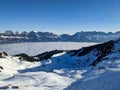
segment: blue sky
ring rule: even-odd
[[[79,31],[103,31],[108,32],[113,31],[111,32],[120,31],[120,0],[0,0],[0,32],[4,32],[6,30],[21,31],[19,32],[26,31],[32,31],[30,30],[39,31],[46,31],[56,33],[58,34],[67,33],[71,34],[76,32]]]

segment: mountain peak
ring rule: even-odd
[[[49,32],[42,32],[38,31],[38,32],[33,31],[27,32],[25,31],[21,33],[17,32],[15,32],[15,33],[10,30],[6,30],[8,31],[5,31],[5,33],[0,33],[0,42],[2,43],[7,42],[5,43],[10,42],[10,43],[15,42],[35,42],[33,41],[38,42],[51,42],[60,41],[79,42],[104,42],[111,40],[113,40],[119,37],[120,37],[120,33],[118,32],[114,33],[110,32],[109,33],[101,32],[94,31],[90,32],[82,32],[84,31],[78,32],[72,35],[66,34],[59,35]],[[6,39],[7,37],[7,41]]]

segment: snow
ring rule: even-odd
[[[65,54],[65,52],[57,54],[56,54],[51,57],[57,57]]]
[[[97,50],[94,50],[87,54],[81,57],[73,56],[72,58],[70,54],[66,54],[65,52],[53,55],[51,59],[40,61],[42,62],[32,62],[22,61],[17,57],[7,56],[4,58],[0,58],[0,64],[3,68],[2,70],[0,67],[0,89],[4,89],[7,85],[10,89],[13,89],[13,86],[18,86],[20,90],[120,90],[120,85],[119,87],[120,79],[120,61],[119,48],[119,44],[115,43],[114,51],[110,54],[103,58],[104,60],[100,62],[95,66],[87,66],[91,63],[96,59]],[[62,49],[69,47],[68,49],[76,48],[77,50],[79,43],[73,43],[75,44],[70,43],[58,42],[57,44],[53,42],[49,46],[48,44],[50,43],[28,43],[10,44],[0,45],[1,46],[0,48],[6,47],[8,48],[3,48],[8,52],[11,54],[16,54],[17,51],[14,52],[15,49],[17,49],[19,53],[23,51],[26,52],[30,51],[29,52],[29,54],[35,54],[41,52],[46,51],[48,47],[49,49],[47,50],[57,49],[61,48]],[[60,46],[62,45],[69,45],[67,46]],[[45,46],[46,44],[46,48],[42,48]],[[84,43],[79,46],[86,44]],[[77,47],[72,47],[75,45]],[[20,47],[24,47],[22,48],[20,50]],[[15,47],[19,46],[19,48]],[[38,50],[40,51],[38,52],[36,51]],[[85,43],[87,44],[86,46],[89,44]],[[52,46],[55,45],[55,47]],[[31,49],[29,50],[27,48]],[[78,61],[81,60],[81,62]],[[86,61],[89,60],[89,62]],[[44,50],[42,51],[41,51],[40,50]]]
[[[13,55],[21,53],[25,53],[29,55],[36,55],[41,53],[44,52],[58,49],[59,50],[69,50],[78,49],[82,47],[91,46],[89,45],[94,45],[97,43],[86,43],[88,42],[84,43],[72,42],[33,42],[35,43],[29,42],[31,43],[20,43],[8,44],[4,44],[0,45],[0,51],[4,51],[11,55]]]
[[[82,73],[81,71],[77,70],[66,69],[62,70],[56,70],[53,72],[42,72],[44,71],[31,72],[21,73],[17,71],[20,70],[28,68],[32,68],[30,67],[34,68],[36,66],[40,66],[40,65],[39,61],[38,63],[32,63],[24,61],[21,61],[16,58],[18,57],[13,58],[15,57],[8,57],[4,58],[1,58],[0,61],[1,61],[0,66],[1,66],[5,69],[0,71],[3,71],[0,74],[0,87],[7,86],[5,85],[10,85],[19,86],[19,87],[21,90],[26,89],[24,90],[29,89],[35,90],[33,89],[38,89],[40,88],[42,90],[61,90],[66,87],[70,85],[71,83],[77,79],[82,77],[80,73]],[[74,76],[74,73],[78,74]]]
[[[26,37],[16,36],[5,36],[1,35],[0,37],[3,38],[10,38],[15,39],[13,38],[21,39]]]
[[[9,85],[9,87],[15,86],[19,86],[19,89],[22,90],[40,90],[38,89],[45,90],[84,90],[118,90],[120,89],[119,85],[120,81],[120,61],[119,59],[115,60],[106,60],[99,63],[94,67],[88,67],[90,68],[83,70],[78,69],[80,68],[71,68],[55,69],[51,72],[40,71],[30,72],[31,71],[27,72],[21,73],[23,72],[17,72],[20,70],[24,70],[28,68],[34,68],[41,65],[41,63],[40,62],[30,63],[32,62],[21,61],[16,57],[12,57],[11,56],[4,58],[0,58],[1,63],[0,64],[4,69],[0,73],[0,88],[4,87]],[[99,69],[99,67],[106,67],[103,69]],[[111,67],[111,62],[113,65],[113,67]],[[59,55],[58,57],[60,57]]]
[[[66,87],[66,86],[70,84],[65,82],[70,81],[71,81],[70,79],[66,77],[62,77],[56,74],[52,73],[40,72],[36,72],[38,73],[28,73],[19,75],[19,74],[3,80],[4,82],[9,83],[13,85],[15,85],[20,86],[20,90],[21,89],[25,88],[24,89],[28,88],[29,89],[31,87],[35,89],[39,89],[40,88],[44,90],[51,90],[56,88],[60,88],[58,89]]]
[[[41,64],[39,63],[33,63],[35,64],[28,62],[24,61],[23,63],[22,61],[17,58],[19,57],[9,57],[11,56],[7,57],[4,59],[5,58],[0,58],[0,66],[4,67],[4,70],[2,71],[3,73],[12,75],[16,73],[18,73],[17,70],[22,69],[30,68],[33,67],[38,66]]]
[[[23,90],[24,89],[31,89],[33,90],[41,88],[39,89],[43,90],[62,90],[78,79],[82,78],[82,75],[80,75],[84,72],[78,69],[74,69],[72,65],[66,65],[71,62],[66,63],[67,60],[71,58],[70,57],[68,54],[67,57],[69,57],[64,59],[66,56],[65,52],[62,53],[53,55],[52,58],[53,60],[49,60],[41,62],[35,62],[33,63],[25,61],[21,61],[18,57],[7,56],[6,58],[0,58],[1,63],[0,64],[4,69],[5,70],[1,70],[0,77],[0,88],[7,86],[12,87],[13,85],[15,86],[19,86],[19,89]],[[28,53],[26,54],[33,55],[40,54],[40,52],[48,51],[56,49],[60,49],[61,50],[66,49],[68,50],[72,49],[76,49],[90,45],[96,44],[94,43],[78,43],[66,42],[68,43],[62,42],[48,42],[44,43],[40,42],[42,43],[26,43],[8,44],[0,45],[0,49],[1,51],[5,51],[11,55],[19,53]],[[57,62],[56,63],[55,59],[58,59],[59,58],[64,60],[57,66],[55,66]],[[52,72],[37,71],[39,70],[39,69],[47,71],[47,70],[49,71],[53,70]],[[44,64],[49,65],[45,68],[43,68],[42,65]],[[61,66],[64,67],[62,69],[58,69],[58,68],[62,68],[58,66]],[[68,66],[71,68],[64,68]],[[52,68],[56,68],[57,69],[52,70],[54,69]],[[63,63],[64,65],[62,66]],[[52,66],[54,65],[55,67]],[[25,72],[20,72],[23,71]],[[35,72],[30,72],[33,71]],[[65,59],[65,63],[64,62]],[[74,57],[73,58],[74,60]]]
[[[74,81],[71,85],[64,89],[65,90],[120,90],[120,85],[119,87],[120,79],[120,59],[119,54],[115,53],[113,53],[104,58],[108,58],[107,59],[99,63],[94,67],[90,66],[92,67],[89,67],[85,73],[82,73],[82,74],[84,77],[80,79],[75,82]]]
[[[120,76],[119,78],[120,74],[120,70],[116,71],[107,70],[104,72],[99,71],[101,70],[95,72],[101,72],[101,73],[98,74],[93,76],[92,74],[92,78],[88,76],[86,76],[86,78],[79,80],[76,82],[72,84],[67,88],[64,90],[120,90],[120,85],[119,87],[120,80]]]

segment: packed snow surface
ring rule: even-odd
[[[37,66],[39,66],[42,64],[39,62],[32,63],[24,61],[20,61],[17,57],[8,57],[0,59],[1,62],[0,65],[1,66],[5,69],[1,70],[0,77],[0,89],[4,87],[5,86],[19,86],[19,89],[24,90],[28,89],[37,90],[35,89],[40,90],[38,89],[43,90],[61,90],[65,88],[71,84],[71,83],[80,78],[82,78],[81,73],[83,73],[83,71],[77,70],[67,69],[55,70],[52,72],[47,72],[41,71],[31,72],[21,73],[17,71],[20,70],[21,70],[29,68],[33,68]],[[74,74],[75,72],[75,76]]]
[[[52,72],[38,71],[33,72],[29,71],[23,73],[21,72],[17,72],[20,70],[24,70],[28,68],[34,68],[41,65],[41,62],[35,62],[33,63],[25,61],[21,61],[16,57],[12,57],[8,56],[10,57],[2,58],[0,60],[0,66],[1,66],[5,69],[1,69],[0,76],[0,89],[4,89],[5,86],[7,86],[12,89],[13,86],[18,86],[20,90],[120,90],[120,85],[119,87],[120,79],[120,60],[108,60],[101,62],[94,67],[88,67],[90,68],[83,70],[78,69],[80,68],[72,68],[58,69],[54,69]],[[100,68],[100,67],[105,67],[101,69]]]
[[[8,44],[4,44],[0,45],[0,51],[4,51],[11,55],[13,55],[21,53],[25,53],[29,55],[34,55],[39,54],[43,52],[54,50],[57,50],[55,49],[60,50],[67,50],[80,49],[82,47],[91,46],[89,45],[94,45],[97,43],[86,43],[88,42],[84,43],[72,42],[35,42],[33,43],[31,42],[27,43],[20,43]]]

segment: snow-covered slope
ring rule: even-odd
[[[103,61],[98,64],[94,67],[88,67],[90,68],[86,71],[88,72],[83,74],[84,76],[84,78],[80,79],[73,83],[68,87],[65,89],[63,90],[120,90],[120,85],[119,87],[120,79],[120,59],[112,59],[110,58],[109,60]]]
[[[114,53],[118,54],[119,49],[118,46],[120,44],[119,41],[110,41],[108,42],[88,47],[85,47],[78,50],[71,50],[66,52],[66,51],[59,53],[58,56],[54,55],[46,59],[46,57],[51,56],[48,54],[52,54],[50,53],[37,55],[38,62],[40,58],[41,64],[42,62],[41,66],[36,67],[34,68],[30,68],[25,70],[21,70],[21,72],[29,72],[30,70],[35,71],[48,71],[46,72],[53,71],[55,69],[72,68],[82,69],[86,69],[90,66],[94,66],[98,63],[104,60],[105,59],[107,59],[107,56],[110,55],[114,54]],[[42,60],[41,62],[41,58],[42,56]],[[118,49],[116,49],[117,47]]]
[[[83,74],[85,77],[81,79],[80,79],[73,83],[68,87],[65,89],[63,90],[120,90],[120,85],[119,87],[120,79],[120,52],[119,53],[120,49],[120,40],[115,40],[117,41],[114,41],[107,42],[107,48],[105,44],[101,44],[105,46],[101,48],[105,48],[103,50],[103,52],[99,53],[99,56],[101,56],[101,54],[106,53],[99,59],[101,60],[96,59],[97,63],[96,63],[92,66],[88,67],[87,72]],[[109,52],[109,54],[108,52],[107,54],[105,49],[106,47]],[[111,48],[109,47],[108,46],[108,45],[112,47]],[[109,43],[111,42],[111,44]]]
[[[24,89],[41,90],[92,90],[120,90],[119,81],[120,83],[120,76],[119,78],[120,72],[120,39],[112,41],[111,41],[96,45],[87,47],[84,47],[78,50],[73,50],[67,51],[65,50],[61,52],[57,53],[51,54],[52,51],[50,52],[37,55],[31,57],[38,59],[38,61],[36,62],[30,62],[23,60],[25,59],[20,59],[20,57],[6,56],[2,58],[0,58],[0,72],[0,89],[6,88],[6,86],[12,89],[16,87],[22,90]]]
[[[54,70],[54,72],[49,72],[49,73],[42,71],[40,71],[32,72],[32,70],[28,72],[23,73],[18,70],[24,70],[28,68],[35,68],[37,65],[37,67],[41,65],[41,62],[37,62],[31,63],[32,62],[22,61],[17,58],[19,57],[15,57],[7,56],[4,58],[0,58],[0,65],[2,68],[2,69],[0,68],[0,89],[4,89],[8,88],[10,89],[14,89],[14,87],[18,87],[21,90],[32,90],[30,89],[35,90],[61,90],[65,88],[71,84],[73,82],[82,77],[81,74],[82,73],[84,72],[82,71],[73,69],[72,71],[72,69],[68,69]],[[76,75],[73,74],[76,73]]]

